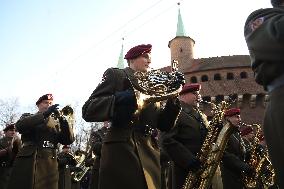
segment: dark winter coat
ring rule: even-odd
[[[121,69],[115,69],[111,68],[106,71],[101,82],[83,106],[83,118],[87,121],[91,122],[98,121],[112,121],[111,126],[107,133],[102,147],[100,163],[99,188],[104,189],[122,188],[127,189],[143,189],[148,188],[155,189],[159,189],[161,185],[160,158],[160,153],[155,140],[146,132],[147,128],[158,128],[161,130],[168,130],[173,126],[180,109],[174,105],[173,101],[169,100],[165,108],[159,108],[156,103],[152,103],[145,108],[138,117],[134,118],[132,114],[137,107],[125,105],[115,106],[115,96],[116,92],[128,90],[133,90],[131,83],[137,86],[137,82],[134,77],[134,72],[131,68]]]

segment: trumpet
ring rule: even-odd
[[[63,116],[73,116],[74,112],[73,108],[69,105],[68,105],[64,107],[60,110],[59,110],[56,112],[50,115],[56,119],[58,119]]]
[[[56,125],[60,125],[60,120],[62,119],[67,121],[69,126],[70,126],[72,129],[75,122],[74,116],[74,112],[73,108],[69,105],[66,106],[56,112],[51,114],[48,120],[47,126],[48,125],[50,127],[54,127]]]

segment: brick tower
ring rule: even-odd
[[[169,41],[168,46],[170,48],[171,54],[171,62],[173,62],[173,60],[177,60],[179,64],[179,70],[182,71],[187,69],[190,65],[194,57],[194,53],[193,51],[195,42],[193,39],[186,35],[186,33],[184,27],[180,10],[180,7],[178,10],[178,21],[177,26],[176,37]],[[179,2],[178,5],[180,5]]]
[[[195,41],[186,35],[179,7],[178,14],[178,20],[176,37],[169,41],[168,47],[170,48],[171,54],[171,63],[174,60],[178,60],[179,70],[185,74],[186,83],[198,83],[202,84],[201,93],[203,100],[215,103],[217,103],[223,100],[233,100],[231,107],[237,107],[241,108],[241,115],[243,122],[249,124],[256,123],[261,124],[264,116],[265,107],[269,98],[263,88],[254,81],[254,76],[250,66],[250,59],[248,55],[239,55],[215,57],[195,59],[193,53]],[[211,115],[210,110],[210,105],[206,104],[201,104],[201,109],[210,117]],[[161,69],[164,70],[170,71],[171,67],[169,66]]]

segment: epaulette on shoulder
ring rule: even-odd
[[[20,118],[20,119],[33,115],[31,113],[23,113]]]
[[[248,20],[254,20],[254,19],[259,17],[263,17],[270,14],[275,14],[275,12],[279,12],[279,8],[263,8],[256,10],[251,13],[248,17]]]
[[[124,69],[119,68],[115,67],[112,67],[114,68],[110,68],[116,73],[124,72]]]

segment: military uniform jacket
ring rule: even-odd
[[[95,189],[99,188],[98,187],[99,179],[99,172],[100,164],[101,152],[103,141],[107,132],[107,128],[105,127],[101,127],[103,128],[99,129],[93,133],[92,134],[92,150],[95,156],[95,157],[92,168],[90,183],[90,188]]]
[[[243,139],[241,137],[238,131],[237,131],[231,135],[227,144],[221,163],[221,169],[223,184],[224,189],[239,189],[243,188],[242,179],[242,172],[245,168],[247,165],[245,162],[247,151],[247,149]]]
[[[95,160],[94,162],[93,169],[97,169],[97,170],[99,169],[99,165],[101,154],[101,152],[103,140],[104,139],[107,132],[107,128],[105,127],[102,128],[93,133],[92,138],[92,150],[95,156]]]
[[[59,175],[59,179],[58,188],[61,189],[71,189],[71,168],[77,165],[75,164],[77,163],[72,154],[68,154],[64,152],[62,152],[58,154],[58,163]]]
[[[58,189],[58,167],[56,151],[57,144],[59,143],[67,145],[71,144],[74,140],[73,132],[71,127],[69,126],[67,122],[63,122],[59,125],[49,124],[48,120],[51,118],[45,119],[42,113],[37,113],[35,114],[26,114],[17,121],[16,126],[17,130],[22,134],[21,137],[23,144],[23,148],[19,152],[15,160],[14,167],[12,173],[13,181],[9,183],[8,189]]]
[[[99,188],[104,189],[122,188],[127,189],[131,189],[160,188],[160,162],[159,151],[151,137],[143,132],[147,125],[153,128],[157,127],[162,130],[166,130],[174,125],[176,117],[180,110],[171,103],[167,103],[166,107],[162,110],[152,104],[146,107],[137,119],[130,121],[124,121],[115,115],[128,110],[122,106],[115,106],[115,92],[127,90],[132,90],[132,84],[136,86],[137,82],[134,77],[134,72],[131,68],[119,69],[110,68],[104,74],[103,79],[83,106],[83,118],[87,121],[112,121],[111,126],[108,131],[104,140],[101,153],[99,184]]]
[[[189,171],[189,164],[192,160],[197,154],[200,150],[207,133],[207,129],[209,124],[205,115],[199,112],[190,106],[182,102],[181,101],[182,109],[175,127],[169,132],[163,135],[162,142],[162,148],[165,150],[172,160],[174,164],[173,169],[174,178],[173,183],[173,188],[181,188],[183,183],[185,182],[185,178]]]
[[[255,74],[256,83],[257,82],[265,87],[269,84],[276,78],[284,74],[284,11],[284,7],[277,8],[273,8],[261,9],[255,11],[249,15],[247,19],[245,24],[244,33],[248,48],[250,53],[252,68]]]
[[[10,175],[12,168],[13,163],[17,153],[21,146],[21,142],[19,138],[15,136],[16,137],[6,137],[6,136],[0,139],[0,188],[2,189],[6,188],[9,180]],[[10,145],[11,150],[6,150]]]

